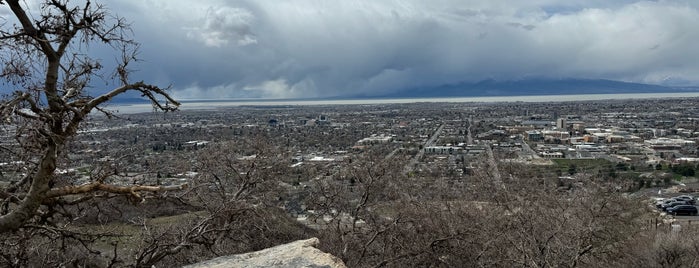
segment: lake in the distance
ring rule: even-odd
[[[579,101],[610,100],[641,99],[668,98],[690,98],[699,97],[699,92],[693,92],[689,93],[647,93],[625,94],[597,94],[563,95],[509,96],[460,97],[430,98],[407,98],[385,99],[313,100],[268,100],[264,99],[226,100],[183,100],[180,110],[209,110],[227,107],[244,106],[269,106],[290,105],[295,106],[318,105],[350,105],[373,104],[394,104],[427,102],[444,103],[461,103],[476,102],[480,103],[499,102],[556,102]],[[128,114],[150,112],[154,110],[151,104],[118,104],[105,106],[107,109],[116,111],[121,114]]]

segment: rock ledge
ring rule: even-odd
[[[345,264],[338,258],[330,254],[323,252],[315,247],[319,245],[319,240],[316,238],[305,239],[269,248],[254,252],[220,257],[206,261],[190,265],[183,267],[190,268],[207,268],[242,267],[252,268],[255,267],[286,267],[291,268],[302,267],[325,268],[346,268]]]

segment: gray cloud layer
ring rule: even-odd
[[[312,97],[360,93],[377,94],[408,88],[489,79],[559,78],[600,78],[649,83],[698,83],[699,79],[699,55],[695,46],[699,39],[699,2],[691,0],[632,1],[628,0],[493,0],[379,1],[375,0],[335,1],[298,0],[294,1],[186,1],[131,1],[110,3],[112,10],[132,20],[137,39],[143,43],[142,57],[147,61],[141,65],[139,76],[174,86],[176,96],[184,98],[257,97]]]

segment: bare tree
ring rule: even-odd
[[[629,245],[626,254],[620,255],[612,264],[617,267],[697,267],[699,264],[699,239],[697,239],[697,230],[692,225],[685,225],[678,229],[674,229],[670,226],[660,226],[647,231],[643,235],[639,236],[635,243]]]
[[[132,243],[137,245],[133,249],[131,258],[126,257],[129,253],[122,252],[118,259],[133,259],[133,265],[137,267],[150,267],[155,264],[169,266],[175,266],[204,260],[220,256],[257,250],[308,237],[311,231],[287,216],[281,207],[286,193],[281,178],[287,171],[289,164],[288,156],[278,148],[270,145],[270,141],[260,137],[250,139],[218,143],[199,150],[195,161],[198,175],[191,179],[192,186],[185,191],[178,192],[178,197],[186,203],[196,207],[194,212],[177,216],[179,220],[168,226],[150,224],[144,219],[134,222],[141,229],[139,237],[133,237]]]
[[[1,21],[0,29],[0,63],[2,67],[0,78],[7,88],[15,90],[0,102],[0,115],[8,135],[14,137],[16,145],[2,148],[12,156],[26,161],[26,176],[0,189],[0,196],[5,207],[0,218],[0,232],[13,231],[40,219],[36,217],[41,206],[56,203],[70,203],[81,199],[77,196],[98,192],[104,192],[137,196],[139,192],[158,192],[180,188],[145,185],[122,186],[105,183],[104,177],[97,177],[87,184],[55,187],[57,165],[61,163],[66,147],[92,112],[99,111],[109,115],[113,114],[99,106],[128,91],[135,91],[152,101],[154,107],[164,111],[176,110],[179,103],[170,97],[165,89],[140,81],[134,82],[129,80],[130,66],[136,58],[138,44],[129,38],[129,25],[121,18],[113,16],[101,5],[86,1],[76,5],[63,0],[47,0],[40,4],[40,10],[31,10],[23,1],[15,0],[0,1],[0,8],[10,8],[14,18]],[[105,70],[104,65],[84,52],[86,48],[100,44],[113,48],[119,59],[114,70]],[[91,89],[97,77],[117,86],[111,89]]]
[[[394,176],[396,163],[386,163],[369,159],[354,162],[347,169],[344,181],[319,180],[311,205],[328,222],[319,232],[323,242],[323,249],[343,259],[348,265],[360,267],[487,267],[497,266],[510,267],[551,267],[602,266],[615,263],[618,257],[626,254],[628,246],[634,242],[641,231],[647,212],[640,200],[622,195],[618,189],[625,189],[621,184],[592,177],[586,178],[584,185],[569,189],[561,188],[555,178],[535,173],[521,166],[498,165],[499,175],[495,177],[493,163],[484,162],[469,179],[470,189],[462,188],[460,194],[441,194],[451,190],[452,185],[439,183],[444,178],[428,176],[414,180]]]

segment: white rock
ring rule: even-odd
[[[341,268],[346,268],[345,264],[338,258],[330,254],[323,252],[315,247],[319,245],[319,241],[316,237],[311,239],[301,240],[269,248],[254,252],[227,256],[217,258],[184,267],[191,268],[216,268],[239,267],[253,268],[272,267],[289,267],[287,268],[306,267]]]

